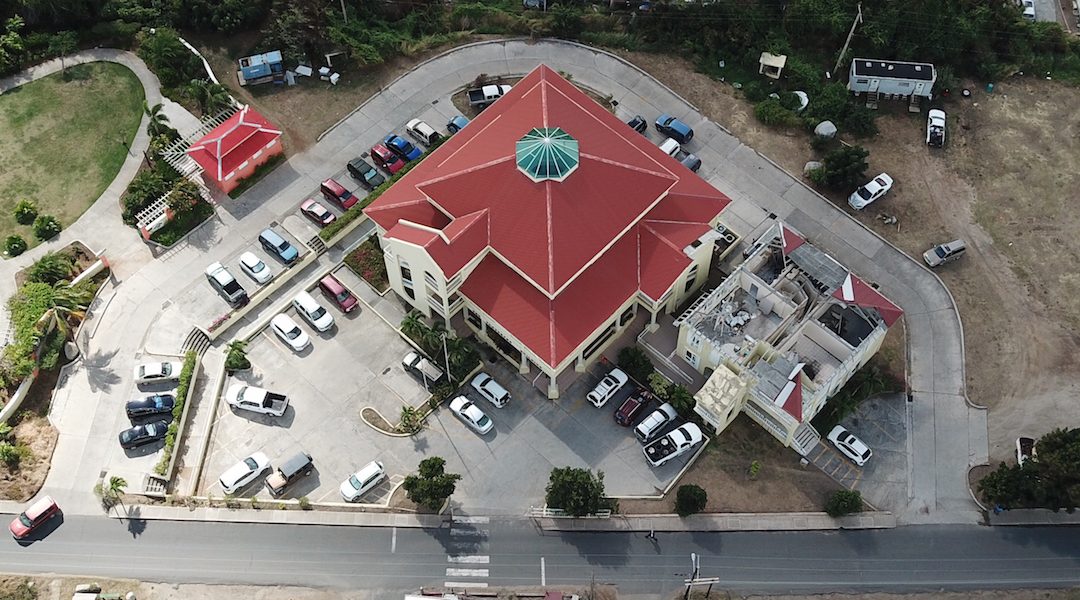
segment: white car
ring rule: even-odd
[[[847,430],[843,426],[837,425],[831,431],[827,437],[838,449],[843,454],[861,467],[872,457],[872,451],[868,446],[853,434]]]
[[[928,113],[926,137],[926,145],[939,148],[945,146],[946,132],[946,114],[943,110],[937,109],[931,109]]]
[[[313,327],[320,332],[325,332],[334,326],[334,317],[306,291],[302,291],[293,299],[292,304],[299,315]]]
[[[384,467],[382,463],[378,461],[371,461],[343,482],[340,487],[340,491],[343,498],[346,502],[353,502],[372,489],[383,479],[386,477]]]
[[[468,426],[481,435],[487,434],[493,427],[493,423],[489,417],[477,406],[474,403],[463,396],[458,396],[451,401],[450,406],[451,411]]]
[[[267,283],[272,277],[272,273],[268,266],[252,252],[245,252],[239,257],[241,270],[258,283],[263,284]]]
[[[175,381],[179,380],[182,365],[178,362],[154,362],[137,365],[134,370],[134,378],[137,384],[141,384],[168,381]]]
[[[292,318],[285,314],[278,314],[271,320],[271,328],[277,336],[285,342],[296,352],[300,352],[307,348],[310,343],[309,337],[297,324]]]
[[[597,408],[603,407],[615,394],[618,390],[628,382],[628,377],[620,368],[614,368],[602,378],[600,382],[587,394],[587,400]]]
[[[851,194],[848,201],[850,206],[856,210],[860,210],[864,208],[888,193],[893,185],[893,180],[887,173],[881,173],[871,181],[859,187],[856,191]]]
[[[471,386],[482,396],[498,408],[502,408],[508,403],[511,398],[509,392],[485,372],[481,372],[474,377],[471,382]]]
[[[237,463],[224,472],[218,480],[226,494],[232,494],[251,482],[270,467],[270,462],[266,454],[257,452]]]
[[[1031,22],[1036,21],[1036,9],[1034,0],[1022,0],[1022,14],[1023,18]]]
[[[425,122],[419,119],[413,119],[408,122],[406,126],[407,133],[416,140],[426,145],[431,145],[440,139],[441,135],[431,126]]]
[[[672,157],[676,157],[679,153],[681,149],[679,142],[669,137],[662,142],[659,147],[665,153]]]

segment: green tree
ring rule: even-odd
[[[635,346],[629,346],[619,350],[617,361],[618,366],[632,378],[639,382],[647,382],[651,373],[655,370],[653,364],[644,351]]]
[[[594,476],[590,469],[567,467],[553,469],[550,474],[545,497],[545,501],[548,507],[561,509],[570,515],[578,517],[597,513],[605,504],[605,496],[603,478],[603,472],[599,472]]]
[[[775,98],[769,97],[755,105],[754,110],[755,117],[764,124],[769,126],[786,127],[791,127],[799,124],[799,119],[797,115],[782,104],[781,100]]]
[[[825,185],[835,189],[847,190],[861,184],[865,178],[865,173],[868,167],[867,158],[870,152],[859,146],[843,146],[828,153],[824,158],[823,177]]]
[[[63,59],[69,54],[73,53],[78,48],[78,38],[76,33],[72,31],[62,31],[52,35],[49,40],[48,51],[51,54],[60,58],[62,68],[62,72],[66,72],[66,66]]]
[[[677,492],[675,505],[675,509],[679,516],[684,517],[700,512],[704,509],[707,503],[707,492],[698,485],[690,484],[679,486]]]
[[[35,237],[42,241],[51,239],[57,236],[62,229],[60,222],[54,217],[50,215],[40,215],[34,219],[32,227]]]
[[[16,15],[5,21],[3,31],[0,35],[0,72],[6,72],[12,70],[19,65],[20,60],[25,48],[20,32],[24,26],[25,22],[20,16]]]
[[[246,342],[242,340],[238,339],[229,343],[225,364],[226,370],[231,371],[242,370],[250,368],[251,364],[246,355]]]
[[[165,200],[167,204],[178,216],[192,211],[202,200],[199,188],[194,182],[186,178],[180,178],[174,184],[171,191]]]
[[[205,79],[192,79],[187,86],[187,93],[196,101],[204,115],[216,114],[232,105],[232,100],[227,90],[221,85]]]
[[[10,256],[18,256],[25,252],[28,247],[27,243],[24,238],[18,235],[9,235],[5,241],[5,249]]]
[[[833,517],[838,517],[863,511],[863,504],[860,492],[851,490],[837,490],[831,494],[826,503],[825,508],[826,513]]]
[[[677,413],[685,419],[693,418],[696,401],[694,397],[684,385],[672,385],[669,392],[668,400],[676,410]]]
[[[551,8],[548,12],[552,17],[551,31],[554,36],[565,39],[573,39],[581,32],[583,25],[580,11],[576,8],[567,4],[559,3]]]
[[[151,106],[144,100],[143,105],[144,113],[148,118],[146,133],[153,138],[162,135],[167,135],[171,132],[176,132],[171,126],[168,116],[164,112],[162,103],[157,103]]]
[[[59,282],[70,278],[75,263],[70,254],[57,252],[47,252],[31,265],[27,271],[27,281],[43,283],[50,285],[55,285]]]
[[[440,457],[429,457],[419,463],[419,474],[406,476],[403,485],[409,499],[418,504],[432,510],[438,510],[443,504],[454,492],[456,488],[456,482],[462,478],[460,474],[445,473],[445,460]]]

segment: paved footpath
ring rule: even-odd
[[[568,42],[511,40],[476,43],[453,49],[413,68],[375,95],[303,153],[294,156],[235,201],[225,202],[215,219],[182,244],[155,259],[133,231],[122,224],[116,200],[137,168],[138,158],[131,156],[106,194],[55,242],[0,265],[0,294],[13,290],[12,274],[45,251],[78,237],[96,250],[107,249],[121,285],[100,320],[85,360],[58,388],[57,398],[69,398],[62,413],[50,416],[62,433],[45,490],[69,502],[70,510],[85,514],[101,514],[89,490],[103,468],[103,446],[111,444],[122,416],[119,395],[130,389],[129,367],[167,301],[199,282],[204,265],[237,252],[269,222],[293,211],[300,200],[326,178],[335,175],[347,158],[360,155],[387,131],[435,107],[443,116],[454,112],[449,96],[481,74],[520,76],[542,62],[557,70],[572,74],[575,82],[613,96],[619,103],[619,115],[671,113],[688,122],[697,133],[690,147],[705,163],[700,174],[734,200],[724,217],[745,236],[755,236],[767,227],[769,212],[785,220],[862,276],[879,284],[885,293],[905,310],[912,398],[909,423],[911,452],[906,505],[890,507],[900,523],[977,522],[979,514],[968,493],[967,467],[987,460],[986,413],[966,402],[962,327],[952,296],[937,277],[716,124],[703,119],[695,107],[636,67],[611,54]],[[150,103],[160,97],[156,81],[135,56],[118,51],[96,50],[79,54],[88,60],[112,60],[130,65],[144,83]],[[132,147],[137,155],[147,142],[142,129]]]

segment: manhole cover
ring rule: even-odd
[[[269,225],[269,227],[275,227],[279,226],[279,223],[276,221],[271,221]]]

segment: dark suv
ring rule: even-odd
[[[625,400],[614,413],[614,418],[617,423],[622,426],[630,426],[649,404],[651,399],[650,393],[640,390],[633,395]]]

